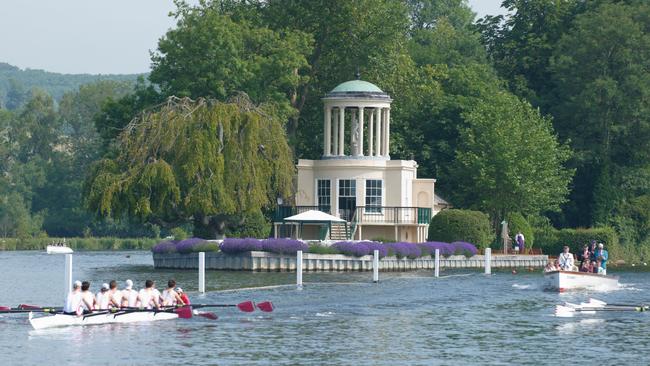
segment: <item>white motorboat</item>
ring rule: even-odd
[[[619,289],[619,278],[615,276],[609,276],[593,273],[566,271],[560,270],[562,271],[552,271],[544,273],[544,288],[548,290],[563,292],[577,290],[584,290],[607,291]]]
[[[81,316],[61,314],[57,314],[49,316],[33,317],[33,313],[29,313],[29,321],[34,329],[42,329],[59,327],[76,326],[97,325],[101,324],[124,323],[147,322],[153,321],[177,319],[179,314],[166,311],[161,312],[147,311],[139,311],[137,312],[98,314],[90,314],[85,316]]]
[[[68,254],[73,253],[73,251],[70,247],[63,245],[47,245],[46,250],[47,254]]]

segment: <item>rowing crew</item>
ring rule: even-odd
[[[100,291],[95,295],[90,290],[90,281],[75,281],[72,290],[67,297],[63,312],[70,315],[75,314],[79,315],[89,313],[95,310],[107,310],[115,308],[144,308],[149,309],[182,305],[190,305],[189,299],[180,287],[176,288],[176,280],[170,279],[167,287],[162,293],[156,289],[154,280],[145,280],[145,287],[139,291],[133,290],[133,281],[126,279],[124,290],[118,290],[117,282],[113,280],[108,283],[104,283]]]

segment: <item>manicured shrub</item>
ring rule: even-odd
[[[556,255],[560,253],[564,245],[568,245],[573,253],[578,253],[584,244],[589,244],[591,240],[604,243],[606,248],[610,247],[614,249],[619,247],[619,243],[617,233],[610,227],[602,227],[598,228],[587,228],[569,229],[555,230],[554,240],[547,239],[547,242],[542,242],[538,239],[539,246],[544,254]]]
[[[448,243],[440,242],[426,242],[418,244],[422,252],[422,256],[432,255],[430,256],[435,257],[435,250],[438,249],[440,250],[440,255],[447,257],[454,254],[455,250],[454,246]]]
[[[422,251],[418,245],[414,243],[400,242],[390,243],[386,244],[389,249],[389,255],[392,254],[399,258],[410,258],[412,259],[420,257],[422,255]]]
[[[176,249],[178,253],[188,253],[197,252],[196,247],[204,246],[208,242],[204,239],[198,238],[192,238],[188,239],[182,240],[176,243]]]
[[[274,239],[276,238],[270,238],[262,241],[262,250],[273,253],[282,254],[294,254],[299,251],[308,252],[308,245],[300,240],[296,240],[283,238]]]
[[[307,246],[309,247],[308,251],[309,253],[318,254],[339,254],[339,251],[331,246],[328,246],[316,243],[311,243]]]
[[[484,248],[490,245],[495,239],[495,235],[491,228],[488,215],[478,211],[454,209],[448,209],[440,212],[432,218],[429,228],[428,240],[432,241],[449,242],[462,241],[474,243],[480,248]]]
[[[476,246],[470,243],[459,241],[451,243],[451,244],[454,248],[454,254],[459,255],[464,255],[469,258],[470,257],[476,255],[478,252]]]
[[[236,254],[251,251],[262,251],[262,244],[261,240],[253,238],[245,238],[241,239],[237,238],[227,238],[220,244],[220,250],[225,253],[230,254]]]
[[[152,252],[155,253],[165,254],[168,253],[173,253],[177,252],[176,247],[176,241],[167,240],[159,243],[154,246],[153,245]]]
[[[359,257],[367,255],[370,253],[370,249],[365,243],[359,242],[342,241],[334,244],[331,246],[334,248],[341,254]]]
[[[176,227],[172,229],[171,228],[170,232],[172,236],[173,236],[175,240],[180,241],[186,239],[188,236],[187,232],[181,227]]]

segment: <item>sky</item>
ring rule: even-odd
[[[148,72],[150,67],[150,50],[155,50],[159,38],[169,29],[175,25],[174,19],[167,16],[175,7],[172,0],[0,0],[0,62],[5,62],[23,68],[39,69],[62,73],[125,74]],[[489,14],[503,13],[499,6],[502,0],[468,0],[470,4],[479,17]]]

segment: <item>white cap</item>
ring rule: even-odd
[[[126,287],[127,289],[131,289],[133,286],[133,281],[129,279],[128,279],[124,282],[126,283]]]
[[[182,288],[178,287],[174,290],[178,293],[182,293],[183,292]]]
[[[109,290],[109,285],[107,283],[103,283],[102,286],[102,290]]]
[[[74,280],[73,288],[80,288],[82,285],[81,281],[77,280],[75,282]]]
[[[603,248],[604,247],[603,243],[599,243],[598,246],[599,248]]]

